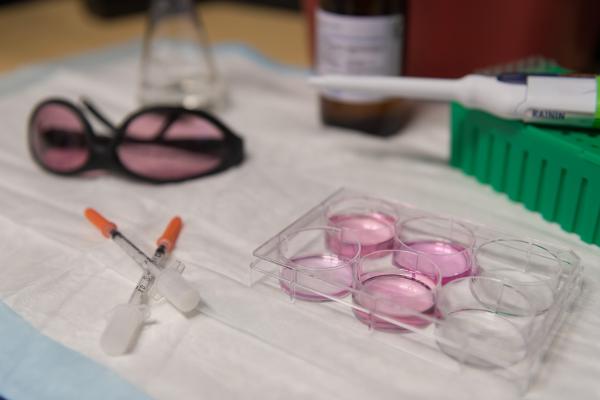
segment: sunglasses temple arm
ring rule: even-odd
[[[178,115],[174,114],[170,114],[161,128],[161,129],[156,136],[157,139],[163,139],[167,131],[171,126],[179,117]]]
[[[88,99],[84,97],[83,96],[80,100],[83,105],[100,121],[106,126],[113,132],[116,132],[116,128],[114,124],[100,112],[96,106],[94,106],[92,102]]]

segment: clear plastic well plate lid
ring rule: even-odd
[[[294,301],[316,303],[334,307],[355,320],[356,329],[367,328],[377,337],[398,348],[425,355],[441,364],[454,363],[462,367],[489,371],[514,383],[522,390],[527,388],[539,367],[542,356],[580,291],[582,269],[578,257],[573,251],[526,238],[515,237],[470,222],[426,212],[404,204],[342,189],[314,207],[255,250],[251,269],[262,277],[260,281],[277,289]]]

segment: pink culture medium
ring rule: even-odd
[[[429,325],[429,321],[413,313],[427,314],[433,316],[435,312],[435,296],[433,290],[435,282],[425,275],[417,273],[411,275],[390,273],[361,277],[360,290],[352,296],[355,304],[388,318],[419,328]],[[402,331],[406,329],[397,325],[360,310],[354,309],[355,316],[362,322],[378,330],[395,331]]]
[[[395,218],[387,214],[374,212],[375,213],[338,214],[334,215],[329,218],[329,225],[341,229],[343,233],[334,235],[328,235],[327,239],[328,247],[335,253],[347,257],[351,257],[355,255],[356,251],[356,246],[351,242],[356,242],[360,243],[361,247],[360,255],[363,256],[381,250],[385,250],[392,249],[394,245],[395,229],[394,228]]]
[[[472,275],[472,264],[470,251],[465,247],[459,244],[433,240],[423,240],[404,243],[401,247],[423,254],[439,267],[442,279],[441,281],[442,285],[456,279]],[[404,257],[403,253],[399,253],[394,256],[394,264],[399,267],[409,269],[416,268],[410,263],[414,263],[414,257]]]
[[[326,301],[330,299],[317,293],[322,293],[332,297],[340,298],[345,296],[349,293],[349,289],[352,285],[352,268],[348,261],[335,255],[319,254],[299,257],[290,259],[291,266],[286,267],[282,267],[280,285],[283,291],[298,299],[310,301]]]

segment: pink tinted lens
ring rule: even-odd
[[[117,153],[122,164],[129,170],[141,176],[158,180],[176,180],[203,174],[209,172],[219,166],[223,158],[223,147],[218,145],[224,138],[222,130],[209,121],[194,114],[181,114],[176,117],[172,114],[151,112],[140,116],[135,119],[127,126],[124,140],[118,148]],[[211,142],[217,146],[203,146],[202,144]]]
[[[50,103],[38,109],[32,120],[31,133],[32,148],[39,160],[50,169],[57,172],[72,172],[84,166],[90,156],[90,151],[85,134],[85,127],[83,122],[75,112],[67,106],[59,103]]]

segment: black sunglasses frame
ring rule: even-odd
[[[244,159],[244,150],[243,139],[237,135],[221,121],[212,115],[202,110],[168,106],[153,106],[143,108],[127,116],[119,126],[115,126],[104,117],[92,103],[87,100],[82,100],[83,105],[99,120],[111,130],[112,137],[101,136],[96,133],[81,109],[70,101],[62,98],[49,98],[37,104],[31,113],[28,125],[28,140],[30,153],[37,164],[47,171],[57,175],[72,176],[88,171],[102,169],[124,174],[129,177],[152,183],[176,183],[215,174],[242,163]],[[180,178],[162,180],[141,175],[127,168],[120,159],[117,152],[118,146],[124,142],[128,126],[138,117],[149,113],[167,114],[172,116],[189,115],[196,116],[211,123],[220,130],[223,135],[223,140],[219,140],[219,145],[223,147],[226,151],[219,164],[214,168],[202,173]],[[69,108],[80,120],[84,129],[84,136],[90,152],[88,158],[82,166],[71,171],[57,171],[47,166],[39,157],[33,145],[33,137],[36,133],[34,129],[35,118],[40,110],[50,104],[57,104]]]

